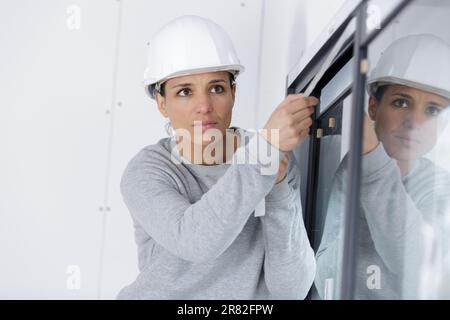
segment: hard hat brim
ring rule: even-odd
[[[371,81],[367,83],[367,87],[366,88],[369,95],[374,95],[379,87],[387,85],[401,85],[417,89],[436,94],[450,100],[450,92],[447,90],[424,84],[425,83],[419,83],[414,81],[410,81],[405,79],[401,79],[396,77],[381,77],[379,78],[371,79]]]

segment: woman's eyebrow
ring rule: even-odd
[[[394,93],[392,94],[393,96],[396,95],[400,96],[404,98],[411,99],[411,100],[413,99],[412,96],[408,95],[409,94],[399,93]]]
[[[172,86],[172,88],[183,87],[192,86],[192,84],[190,83],[182,83]]]
[[[429,105],[439,107],[444,108],[448,107],[450,103],[446,103],[444,104],[434,101],[430,101],[432,100],[428,101],[428,103]]]
[[[179,83],[181,84],[177,84],[171,87],[172,89],[174,88],[181,87],[185,87],[192,86],[192,83]],[[226,81],[222,79],[215,79],[208,82],[210,83],[208,84],[223,82],[225,83]]]
[[[225,82],[225,80],[221,79],[214,79],[216,80],[212,80],[208,83],[210,84],[214,83]]]
[[[443,108],[449,105],[450,105],[450,100],[448,104],[443,104],[433,100],[431,100],[427,102],[429,103],[427,104],[440,107],[444,107]],[[404,93],[394,93],[391,95],[395,96],[394,95],[402,96],[401,97],[413,100],[412,96],[409,95]]]

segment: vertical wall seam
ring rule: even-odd
[[[258,48],[258,57],[256,77],[257,78],[256,85],[256,91],[255,89],[256,94],[254,110],[255,117],[254,128],[258,127],[259,120],[259,116],[260,112],[258,112],[260,107],[261,95],[261,84],[262,80],[261,77],[263,48],[264,42],[265,8],[266,4],[266,0],[262,1],[261,9],[260,30],[260,34]]]
[[[104,205],[104,210],[102,211],[101,232],[101,239],[99,257],[98,284],[97,285],[97,298],[100,299],[101,297],[102,281],[104,261],[107,216],[110,212],[109,205],[109,189],[111,170],[113,134],[117,95],[118,70],[119,64],[119,59],[121,36],[122,20],[123,4],[124,0],[112,0],[119,3],[118,12],[115,47],[115,51],[112,82],[111,103],[110,118],[109,135],[107,143],[106,162],[104,193],[104,197],[103,201]]]

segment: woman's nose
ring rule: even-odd
[[[403,123],[406,128],[411,129],[417,129],[419,128],[428,120],[424,112],[418,110],[414,110],[407,113]]]
[[[195,103],[195,109],[197,113],[206,113],[211,112],[213,108],[212,105],[212,101],[211,97],[207,94],[206,93],[204,94],[198,94]]]

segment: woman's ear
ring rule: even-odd
[[[156,93],[155,95],[155,99],[159,110],[162,115],[166,118],[168,118],[168,114],[166,108],[165,98],[159,93]]]
[[[372,94],[369,99],[368,112],[369,116],[372,121],[376,121],[376,117],[378,105],[378,101],[376,99]]]
[[[236,83],[234,82],[231,87],[231,91],[233,102],[233,106],[235,101],[236,87]]]

